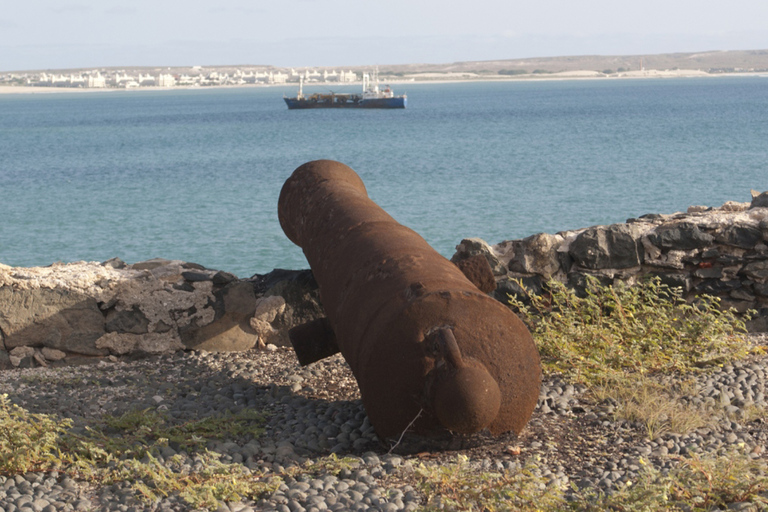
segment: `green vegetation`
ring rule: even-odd
[[[519,75],[528,74],[528,70],[518,69],[503,69],[498,71],[499,76],[500,75]]]
[[[679,464],[666,474],[649,466],[641,459],[644,469],[639,479],[608,496],[604,494],[580,494],[578,502],[572,504],[571,510],[588,511],[616,510],[629,512],[638,511],[680,511],[701,512],[727,509],[729,504],[747,502],[763,510],[768,504],[766,493],[768,489],[767,463],[763,460],[753,460],[746,454],[739,451],[734,451],[721,456],[692,454],[689,458],[681,458]]]
[[[768,464],[762,460],[753,460],[745,453],[735,451],[721,456],[696,455],[683,459],[667,473],[653,468],[641,459],[643,466],[640,477],[609,495],[593,490],[579,490],[573,486],[571,495],[566,498],[565,490],[555,485],[548,485],[545,479],[537,474],[535,460],[530,460],[519,470],[480,474],[472,472],[465,457],[459,456],[454,463],[436,466],[419,465],[415,472],[419,487],[424,494],[426,503],[422,510],[553,512],[558,511],[593,512],[609,510],[625,512],[685,511],[700,512],[722,509],[731,503],[748,502],[754,505],[768,506],[768,475]]]
[[[742,358],[751,353],[745,339],[744,319],[738,317],[734,310],[722,311],[718,297],[702,296],[693,304],[686,303],[679,289],[668,287],[655,278],[634,286],[602,286],[595,278],[588,278],[585,297],[579,297],[575,291],[556,281],[548,283],[549,294],[534,295],[527,292],[528,305],[518,298],[510,296],[510,304],[517,310],[530,329],[539,348],[545,370],[562,373],[577,381],[594,384],[624,377],[628,374],[651,374],[663,372],[686,372],[709,365],[720,364]]]
[[[159,497],[176,493],[193,507],[215,509],[219,500],[238,500],[245,496],[255,497],[275,489],[280,481],[252,474],[242,465],[221,463],[217,454],[205,450],[204,445],[211,440],[259,436],[262,418],[252,411],[207,418],[180,425],[169,425],[164,417],[153,411],[132,411],[119,417],[108,417],[100,428],[88,428],[83,436],[73,433],[71,419],[59,420],[46,414],[33,414],[10,402],[7,395],[0,395],[0,475],[14,475],[34,471],[62,470],[74,476],[108,485],[117,482],[132,482],[135,493],[149,504]],[[196,449],[194,468],[184,462],[180,455],[174,455],[164,464],[157,459],[159,450],[170,443],[174,443],[181,449]]]
[[[453,464],[428,466],[421,464],[415,468],[415,476],[425,499],[424,511],[441,510],[478,510],[490,512],[500,510],[561,510],[565,502],[562,491],[554,487],[546,487],[543,477],[537,476],[535,461],[529,461],[520,471],[507,471],[499,473],[478,473],[471,471],[468,459],[464,456],[458,456]]]

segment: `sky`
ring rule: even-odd
[[[527,0],[375,0],[0,0],[0,71],[137,66],[273,65],[281,67],[379,65],[450,62],[576,55],[632,55],[719,50],[768,49],[768,0]]]

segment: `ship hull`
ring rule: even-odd
[[[342,97],[337,95],[317,98],[309,97],[300,99],[284,97],[288,109],[340,108],[393,109],[406,108],[407,100],[406,96],[401,96],[389,98],[372,98],[364,99],[358,95],[349,95]]]

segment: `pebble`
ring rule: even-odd
[[[413,511],[424,504],[422,495],[402,477],[388,484],[388,475],[407,475],[423,461],[414,455],[388,454],[372,428],[353,384],[342,399],[317,397],[327,382],[344,383],[349,370],[338,356],[301,368],[282,348],[266,352],[218,354],[193,352],[154,357],[136,361],[119,361],[74,368],[42,368],[4,371],[0,391],[30,411],[50,413],[72,418],[77,430],[107,414],[118,415],[131,409],[153,407],[179,423],[249,407],[265,411],[264,433],[256,438],[212,441],[207,448],[220,456],[222,461],[240,464],[250,472],[289,475],[292,469],[333,453],[344,462],[334,471],[319,470],[310,475],[284,476],[284,483],[269,496],[219,504],[218,512],[341,510]],[[695,376],[695,395],[683,398],[689,403],[716,408],[719,420],[715,424],[684,435],[663,432],[649,441],[642,425],[614,419],[617,404],[588,402],[583,386],[566,382],[554,375],[542,383],[536,416],[557,421],[573,418],[615,437],[618,450],[590,464],[571,465],[557,458],[559,448],[548,439],[529,439],[524,446],[513,440],[502,453],[519,453],[519,459],[506,454],[503,459],[480,458],[468,461],[478,471],[518,470],[528,454],[540,453],[544,462],[537,470],[547,483],[568,490],[573,482],[579,489],[598,488],[609,493],[637,477],[647,463],[669,470],[676,454],[712,452],[739,445],[759,458],[768,442],[765,428],[751,428],[744,422],[750,407],[766,407],[766,359],[736,363]],[[127,482],[97,489],[62,472],[0,476],[0,512],[31,510],[47,512],[95,510],[133,512],[147,509]],[[184,467],[193,468],[203,462],[175,445],[164,446],[157,455],[159,461],[181,460]],[[180,496],[160,498],[151,508],[161,511],[180,511],[190,509]],[[731,503],[728,510],[748,510],[740,503]],[[103,385],[106,380],[122,385]]]

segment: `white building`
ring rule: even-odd
[[[170,74],[159,74],[156,80],[156,84],[160,87],[174,87],[176,84],[176,79]]]
[[[288,74],[284,73],[277,71],[279,72],[270,72],[268,82],[271,83],[286,83],[288,79]]]
[[[97,70],[96,72],[88,75],[87,80],[87,88],[106,88],[106,78],[100,74]]]

